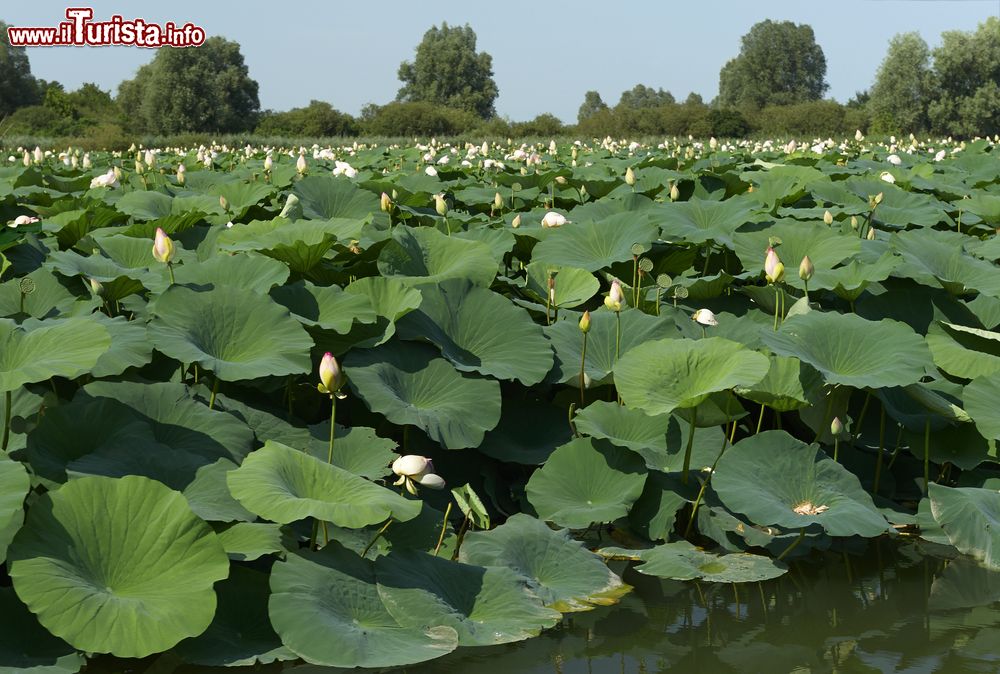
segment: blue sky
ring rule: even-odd
[[[680,99],[693,90],[709,101],[717,92],[719,68],[738,53],[740,37],[756,22],[767,18],[811,24],[827,59],[828,95],[842,101],[870,85],[892,35],[917,30],[933,48],[944,30],[971,30],[988,17],[1000,14],[1000,0],[845,0],[821,2],[782,0],[676,2],[584,0],[574,2],[453,0],[338,2],[293,2],[174,0],[168,3],[92,2],[96,20],[116,13],[158,22],[195,22],[209,33],[240,42],[251,75],[259,82],[261,107],[282,110],[307,104],[310,99],[328,100],[337,108],[355,115],[368,102],[383,103],[393,99],[399,86],[396,74],[400,61],[410,59],[425,30],[435,23],[470,24],[478,34],[479,48],[492,54],[499,95],[497,111],[519,121],[547,111],[572,122],[586,90],[597,89],[608,104],[615,104],[621,92],[637,83],[667,89]],[[89,80],[111,91],[154,56],[150,51],[129,47],[56,47],[28,49],[34,75],[63,82],[70,90]],[[11,25],[48,26],[63,20],[66,4],[42,0],[20,1],[4,5],[0,17]]]

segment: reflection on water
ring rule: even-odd
[[[791,572],[776,580],[735,586],[664,581],[627,570],[623,576],[636,589],[617,605],[566,616],[561,626],[527,642],[491,648],[461,649],[443,659],[399,670],[414,673],[444,672],[486,674],[626,674],[667,671],[704,673],[731,672],[890,672],[916,674],[927,672],[1000,672],[1000,573],[984,570],[968,559],[939,556],[942,548],[918,543],[895,544],[884,540],[871,543],[863,554],[832,553],[791,564]],[[150,663],[94,663],[87,673],[133,672],[151,674],[188,674],[212,670],[181,666],[166,656]],[[341,671],[307,665],[287,663],[252,671],[308,674]]]

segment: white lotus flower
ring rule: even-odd
[[[90,188],[105,187],[112,188],[118,185],[118,181],[114,169],[110,169],[106,174],[93,178],[90,184]]]
[[[891,154],[886,158],[887,162],[893,165],[898,166],[902,164],[901,158],[896,154]]]
[[[8,226],[12,228],[15,228],[19,226],[39,222],[39,218],[27,215],[20,215],[15,218]]]
[[[559,227],[569,222],[565,216],[554,211],[550,211],[542,218],[541,222],[542,228],[552,228]]]
[[[714,313],[708,309],[703,308],[697,310],[692,316],[692,320],[704,326],[717,326],[718,322]]]
[[[937,152],[934,157],[934,161],[939,162],[943,160],[946,156],[946,151],[942,149]]]
[[[893,175],[887,171],[883,171],[880,175],[880,179],[893,185],[896,181]]]
[[[855,140],[859,142],[863,141],[864,140],[864,136],[860,130],[861,129],[857,129],[855,135]]]
[[[434,473],[434,467],[431,459],[417,455],[405,455],[395,460],[392,465],[392,470],[399,478],[394,484],[398,486],[402,485],[410,494],[417,495],[416,484],[434,489],[441,489],[445,487],[445,481],[439,476]]]
[[[436,177],[438,174],[436,169],[432,166],[427,166],[424,171],[426,175],[433,177]]]

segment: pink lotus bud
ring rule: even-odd
[[[340,389],[343,385],[343,374],[341,369],[335,358],[331,353],[326,352],[321,360],[318,371],[322,386],[326,393],[334,393]]]
[[[155,259],[163,263],[170,263],[174,257],[175,251],[173,241],[167,236],[162,228],[157,228],[155,233],[154,244],[152,250],[153,255]]]
[[[608,295],[604,301],[606,307],[613,311],[618,312],[621,310],[624,299],[624,295],[620,281],[615,278],[612,282],[610,290]]]
[[[765,276],[769,283],[776,283],[782,281],[784,274],[784,266],[773,248],[769,246],[767,249],[764,266]]]

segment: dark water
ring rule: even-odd
[[[567,615],[561,625],[528,642],[482,649],[461,649],[443,659],[398,670],[412,673],[539,674],[634,674],[665,671],[710,674],[725,672],[893,672],[915,674],[930,672],[1000,672],[1000,573],[982,569],[968,559],[941,556],[940,549],[927,544],[882,542],[873,542],[860,554],[830,552],[791,564],[791,572],[774,581],[735,585],[664,581],[626,570],[623,578],[636,588],[616,606]],[[144,662],[95,662],[84,671],[91,673],[189,674],[195,672],[291,672],[303,674],[344,671],[293,663],[258,668],[218,670],[180,665],[167,656]]]

